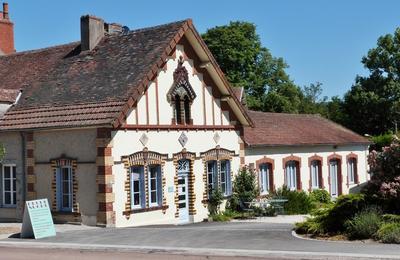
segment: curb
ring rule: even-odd
[[[230,249],[210,248],[171,247],[167,247],[155,246],[156,247],[144,246],[118,245],[92,244],[88,244],[86,245],[71,243],[30,242],[0,241],[0,248],[19,248],[42,249],[69,249],[105,252],[133,252],[149,254],[160,253],[172,255],[184,255],[205,256],[254,257],[296,259],[324,259],[328,260],[345,259],[400,259],[400,255],[378,255],[360,254],[346,253],[314,252],[292,251],[257,250]]]
[[[336,243],[340,243],[357,244],[368,244],[370,243],[367,243],[362,240],[353,240],[355,241],[343,240],[338,241],[332,240],[328,240],[318,239],[307,237],[302,236],[296,233],[295,230],[292,230],[291,235],[292,233],[292,236],[298,239],[300,239],[310,241],[323,242]],[[376,242],[371,242],[370,244],[380,244],[382,243]]]

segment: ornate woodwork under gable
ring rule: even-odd
[[[123,213],[128,220],[133,212],[134,213],[143,212],[153,210],[161,210],[165,214],[168,207],[166,201],[166,194],[165,192],[166,180],[164,172],[164,166],[165,162],[168,158],[168,154],[161,154],[156,152],[148,151],[148,147],[144,147],[143,151],[137,152],[127,156],[123,156],[122,159],[126,173],[125,189],[127,197],[127,200],[125,204],[125,210]],[[141,209],[131,209],[131,172],[130,168],[134,166],[143,166],[144,170],[145,196],[145,208]],[[148,165],[160,165],[161,167],[162,196],[162,207],[150,207],[149,204],[148,181]]]
[[[194,99],[196,98],[196,94],[191,85],[189,81],[187,69],[183,65],[184,60],[182,56],[179,59],[177,67],[173,74],[174,81],[173,85],[167,94],[167,100],[171,103],[173,110],[173,115],[172,124],[193,124],[193,121],[191,117],[191,110],[190,108],[192,104]]]

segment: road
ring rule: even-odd
[[[82,230],[59,233],[56,237],[37,240],[6,239],[0,241],[0,253],[7,248],[23,248],[34,247],[38,250],[50,250],[54,248],[68,249],[76,253],[88,253],[84,256],[90,257],[90,251],[94,254],[120,254],[122,260],[125,254],[141,254],[151,258],[138,257],[144,259],[157,259],[171,254],[175,254],[174,260],[186,255],[197,255],[195,259],[201,259],[205,256],[217,257],[222,256],[261,257],[292,259],[299,257],[306,259],[335,259],[339,257],[344,259],[365,258],[400,258],[400,245],[390,245],[371,242],[367,243],[359,242],[337,242],[315,241],[306,240],[293,237],[291,233],[293,226],[289,224],[251,223],[232,222],[228,223],[203,223],[181,226],[159,226],[128,228],[115,228]],[[95,259],[102,259],[96,255]]]

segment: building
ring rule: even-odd
[[[6,151],[1,167],[0,220],[21,220],[25,200],[44,198],[49,200],[55,221],[119,227],[152,224],[173,224],[203,221],[208,215],[207,201],[210,189],[219,185],[227,198],[232,194],[232,182],[240,167],[247,165],[257,171],[262,195],[286,183],[290,188],[309,190],[310,176],[316,176],[310,187],[332,188],[331,195],[336,196],[367,180],[366,158],[368,141],[344,128],[317,116],[273,114],[248,111],[242,103],[243,90],[231,88],[191,20],[186,20],[144,29],[132,30],[115,23],[106,23],[100,18],[88,15],[81,17],[81,41],[32,51],[15,52],[7,5],[4,4],[0,29],[0,35],[8,34],[7,41],[0,40],[0,49],[4,55],[0,57],[0,101],[1,107],[0,140]],[[337,185],[326,185],[330,180]]]

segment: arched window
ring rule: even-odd
[[[342,170],[341,172],[342,164],[342,159],[340,155],[334,154],[328,157],[329,172],[329,176],[330,192],[332,197],[336,197],[342,194]]]
[[[358,182],[357,165],[357,158],[353,157],[349,158],[348,158],[347,164],[348,174],[348,184],[357,184]]]
[[[271,190],[272,192],[273,182],[272,184],[273,180],[272,173],[273,175],[272,168],[272,164],[268,163],[262,163],[259,167],[259,183],[260,193],[261,195],[269,193]]]
[[[286,163],[286,167],[285,172],[286,176],[286,186],[291,190],[296,190],[297,188],[298,182],[297,178],[298,172],[298,168],[296,164],[296,161],[290,161]]]

